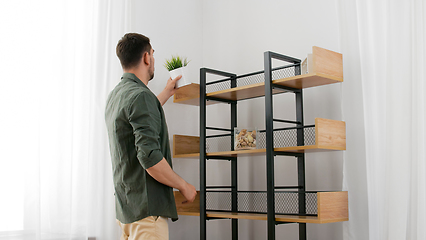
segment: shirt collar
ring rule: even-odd
[[[121,79],[124,80],[128,79],[133,81],[142,86],[146,88],[148,88],[136,75],[132,73],[124,72]]]

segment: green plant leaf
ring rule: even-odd
[[[186,59],[188,58],[183,59],[179,56],[172,56],[172,58],[170,59],[166,59],[165,63],[164,64],[165,68],[169,71],[171,71],[178,68],[185,66],[188,66],[186,65],[190,62]]]

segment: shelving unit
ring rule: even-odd
[[[210,219],[232,219],[232,239],[238,239],[238,219],[266,220],[268,228],[268,239],[275,239],[275,226],[282,223],[299,223],[299,239],[306,239],[306,223],[323,223],[348,221],[348,193],[343,191],[337,192],[307,192],[305,185],[305,152],[346,150],[346,139],[345,122],[319,118],[315,118],[315,125],[305,126],[303,118],[303,89],[335,83],[343,82],[342,61],[341,54],[317,47],[313,47],[311,73],[301,75],[301,60],[271,52],[264,52],[264,71],[257,72],[238,76],[234,74],[206,68],[200,69],[200,84],[192,84],[178,90],[173,102],[199,106],[200,110],[200,136],[173,135],[173,158],[200,158],[200,191],[195,202],[185,206],[181,204],[182,198],[179,192],[175,193],[177,208],[180,215],[200,216],[200,239],[206,239],[206,221]],[[237,126],[237,101],[259,97],[265,98],[265,117],[266,129],[259,132],[258,139],[263,138],[262,144],[258,140],[258,149],[234,151],[233,129]],[[267,173],[267,187],[265,192],[238,191],[237,172],[237,158],[243,156],[266,156]],[[274,186],[274,168],[275,156],[294,156],[297,160],[298,186]],[[227,160],[231,161],[231,186],[208,186],[206,180],[206,159]],[[272,106],[273,94],[288,93],[295,93],[296,105],[296,120],[274,119]],[[229,129],[206,126],[206,105],[221,103],[231,104],[231,123]],[[223,201],[218,197],[223,196],[231,200],[220,205],[227,208],[219,209],[206,201],[216,194],[215,201]],[[220,149],[209,143],[220,138],[227,138],[229,149]],[[261,202],[267,205],[252,207],[242,206],[246,202],[250,202],[252,197],[262,198]],[[294,124],[294,127],[278,129],[273,128],[274,121]],[[277,68],[272,68],[272,58],[290,64]],[[228,132],[228,134],[206,136],[206,130],[216,130]],[[207,74],[225,77],[222,79],[207,83]],[[246,84],[249,80],[255,78],[265,81]],[[207,93],[207,87],[214,89]],[[277,205],[276,200],[284,205]],[[288,192],[287,189],[296,189]]]

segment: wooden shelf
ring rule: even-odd
[[[298,146],[275,148],[273,151],[280,152],[306,153],[339,150],[346,150],[346,127],[345,122],[320,118],[315,118],[315,145]],[[195,136],[174,135],[173,142],[173,158],[199,158],[199,137]],[[264,155],[266,153],[266,149],[255,149],[253,150],[245,150],[233,151],[215,152],[207,153],[207,156],[214,156],[235,157]]]
[[[284,86],[298,89],[302,89],[307,88],[336,83],[343,82],[343,78],[325,74],[319,73],[310,73],[312,74],[307,74],[276,80],[273,81],[274,84],[280,85]]]
[[[336,83],[343,82],[343,72],[342,55],[332,51],[317,47],[313,47],[312,52],[312,73],[299,75],[287,78],[279,79],[272,81],[275,84],[292,88],[301,89],[319,86]],[[212,97],[229,100],[242,100],[251,98],[264,96],[264,82],[261,83],[253,84],[214,92],[206,94],[208,97]],[[199,106],[199,84],[192,84],[178,89],[174,97],[174,102],[179,103]],[[273,94],[285,92],[280,89],[274,89]],[[215,101],[207,101],[207,105],[218,103]]]
[[[350,219],[347,217],[338,219],[326,220],[321,220],[317,218],[319,217],[313,216],[308,216],[286,215],[280,215],[275,215],[275,220],[279,222],[283,222],[306,223],[311,223],[322,224],[326,223],[339,222],[347,221]],[[234,219],[262,220],[267,221],[267,215],[265,214],[237,213],[228,213],[211,211],[207,211],[207,217],[215,218]],[[178,212],[178,215],[195,216],[200,216],[199,212]]]
[[[283,222],[312,223],[322,224],[325,223],[340,222],[349,220],[348,207],[348,191],[343,191],[339,192],[317,192],[317,204],[318,216],[306,216],[288,215],[276,214],[275,217],[276,221]],[[236,219],[265,220],[267,220],[267,214],[240,213],[215,211],[207,211],[207,217],[215,218]],[[199,194],[198,194],[195,202],[187,204],[181,204],[183,197],[179,192],[175,192],[176,203],[179,215],[195,216],[199,216]]]
[[[313,73],[286,78],[272,81],[275,84],[300,89],[341,82],[343,82],[343,79],[338,77],[319,73]],[[218,91],[206,94],[206,96],[230,100],[241,100],[264,96],[264,82],[255,84]],[[199,84],[193,83],[191,87],[179,89],[175,95],[174,99],[174,103],[178,103],[199,106]],[[273,94],[281,93],[285,91],[278,89],[274,89]],[[219,103],[215,101],[207,101],[207,105]],[[192,95],[190,91],[195,91]],[[181,94],[186,97],[178,96]]]
[[[263,82],[261,83],[254,84],[223,90],[214,92],[206,94],[207,97],[212,97],[229,100],[242,100],[251,98],[260,97],[265,95],[265,91],[264,84]],[[279,89],[273,89],[273,94],[275,94],[284,92],[283,90]]]
[[[173,158],[190,158],[199,157],[200,148],[199,137],[197,136],[174,135],[173,135]]]
[[[192,105],[199,106],[199,92],[200,94],[199,84],[192,83],[192,84],[184,86],[178,89],[177,90],[174,95],[174,99],[173,101],[174,103],[178,103]]]
[[[191,203],[184,203],[186,200],[184,196],[178,191],[173,191],[175,199],[176,207],[177,210],[179,215],[199,216],[200,202],[200,194],[198,190],[197,193],[195,200]]]

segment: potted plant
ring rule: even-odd
[[[166,59],[166,61],[164,65],[169,72],[171,78],[174,79],[180,75],[183,77],[179,80],[178,80],[176,84],[176,88],[180,88],[180,87],[188,85],[192,83],[187,77],[186,71],[186,67],[189,62],[186,58],[182,58],[179,56],[172,56],[172,58],[170,59]]]

